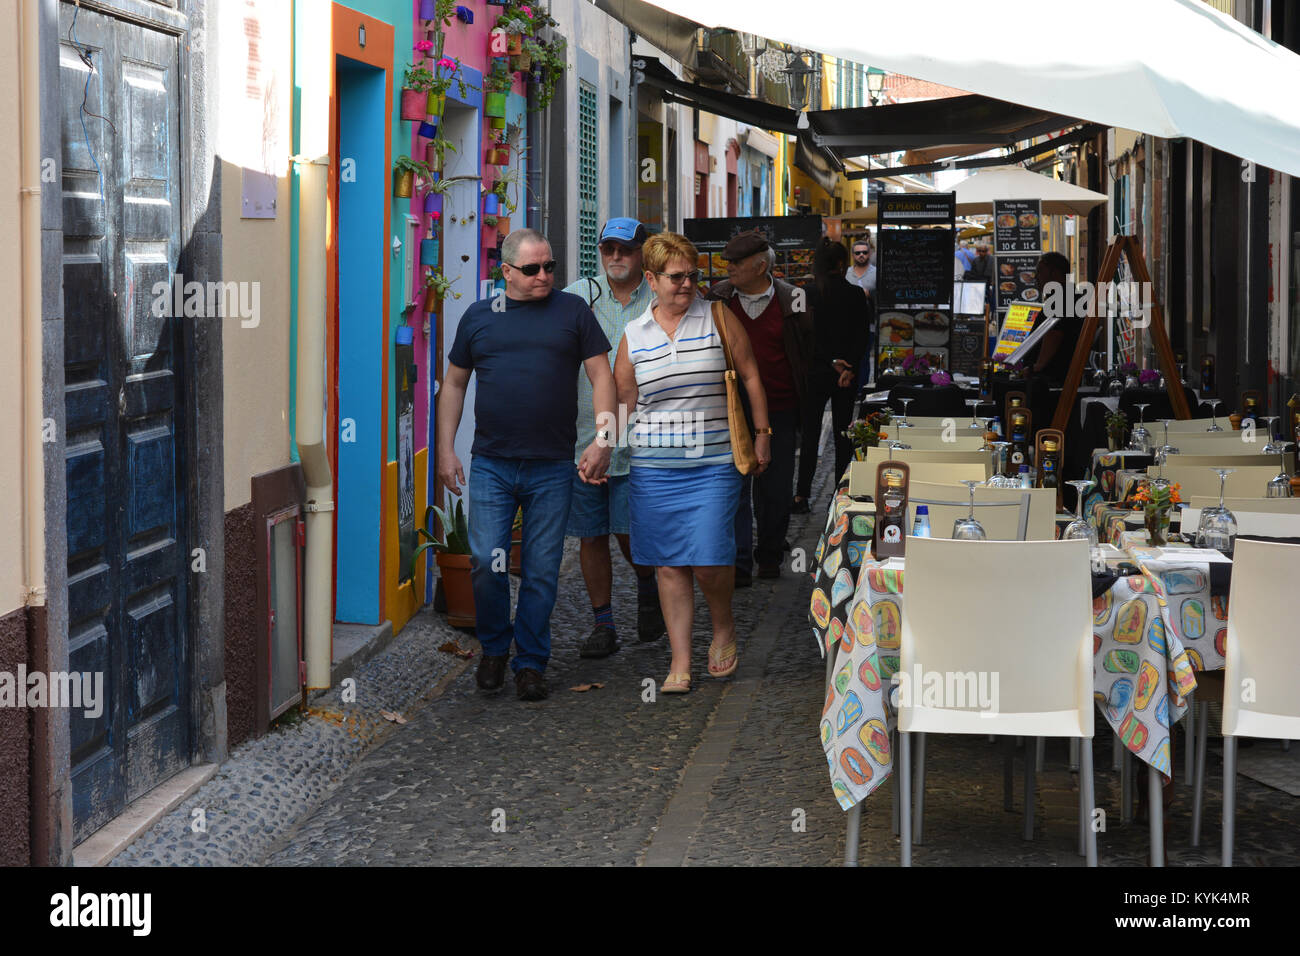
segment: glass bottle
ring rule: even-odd
[[[1060,485],[1059,468],[1059,449],[1057,440],[1044,439],[1042,446],[1042,461],[1038,464],[1041,475],[1041,487],[1056,489]]]
[[[1011,440],[1012,444],[1011,457],[1011,464],[1013,472],[1018,471],[1021,465],[1027,465],[1029,460],[1028,445],[1028,423],[1027,416],[1022,412],[1016,412],[1014,405],[1011,415]]]
[[[886,477],[886,488],[882,508],[880,541],[893,545],[901,543],[905,534],[905,515],[903,507],[904,500],[902,475],[897,472],[891,472]]]

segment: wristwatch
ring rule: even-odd
[[[611,439],[611,431],[608,429],[601,429],[596,432],[596,438],[598,442],[606,443]]]

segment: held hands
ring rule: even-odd
[[[438,455],[439,466],[438,471],[438,477],[442,483],[453,495],[461,495],[461,485],[465,483],[465,479],[462,464],[453,451]]]
[[[758,462],[757,474],[761,474],[767,469],[771,462],[772,458],[771,446],[772,436],[768,434],[760,434],[755,436],[754,443],[755,452]]]
[[[612,454],[612,445],[595,440],[583,452],[578,465],[578,473],[581,480],[588,484],[603,484],[607,482],[606,473],[609,467]]]
[[[843,388],[851,387],[854,382],[854,376],[851,369],[846,368],[840,372],[837,382],[837,386]]]

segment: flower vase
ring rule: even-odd
[[[405,121],[423,121],[426,115],[426,108],[427,98],[425,93],[419,90],[407,88],[402,88],[400,102],[400,111],[401,119]]]
[[[1144,511],[1145,525],[1148,535],[1148,542],[1151,547],[1164,547],[1167,543],[1167,539],[1170,520],[1170,508],[1146,507]]]

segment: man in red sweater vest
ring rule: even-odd
[[[721,254],[728,263],[728,279],[713,285],[706,298],[725,301],[747,330],[766,393],[772,433],[772,465],[761,475],[746,479],[737,513],[736,536],[737,547],[736,576],[737,586],[747,585],[757,559],[759,578],[778,578],[788,527],[793,488],[798,429],[806,391],[806,375],[814,318],[802,290],[770,274],[776,257],[765,235],[754,229],[734,235]],[[752,523],[757,520],[757,544],[755,548]]]

